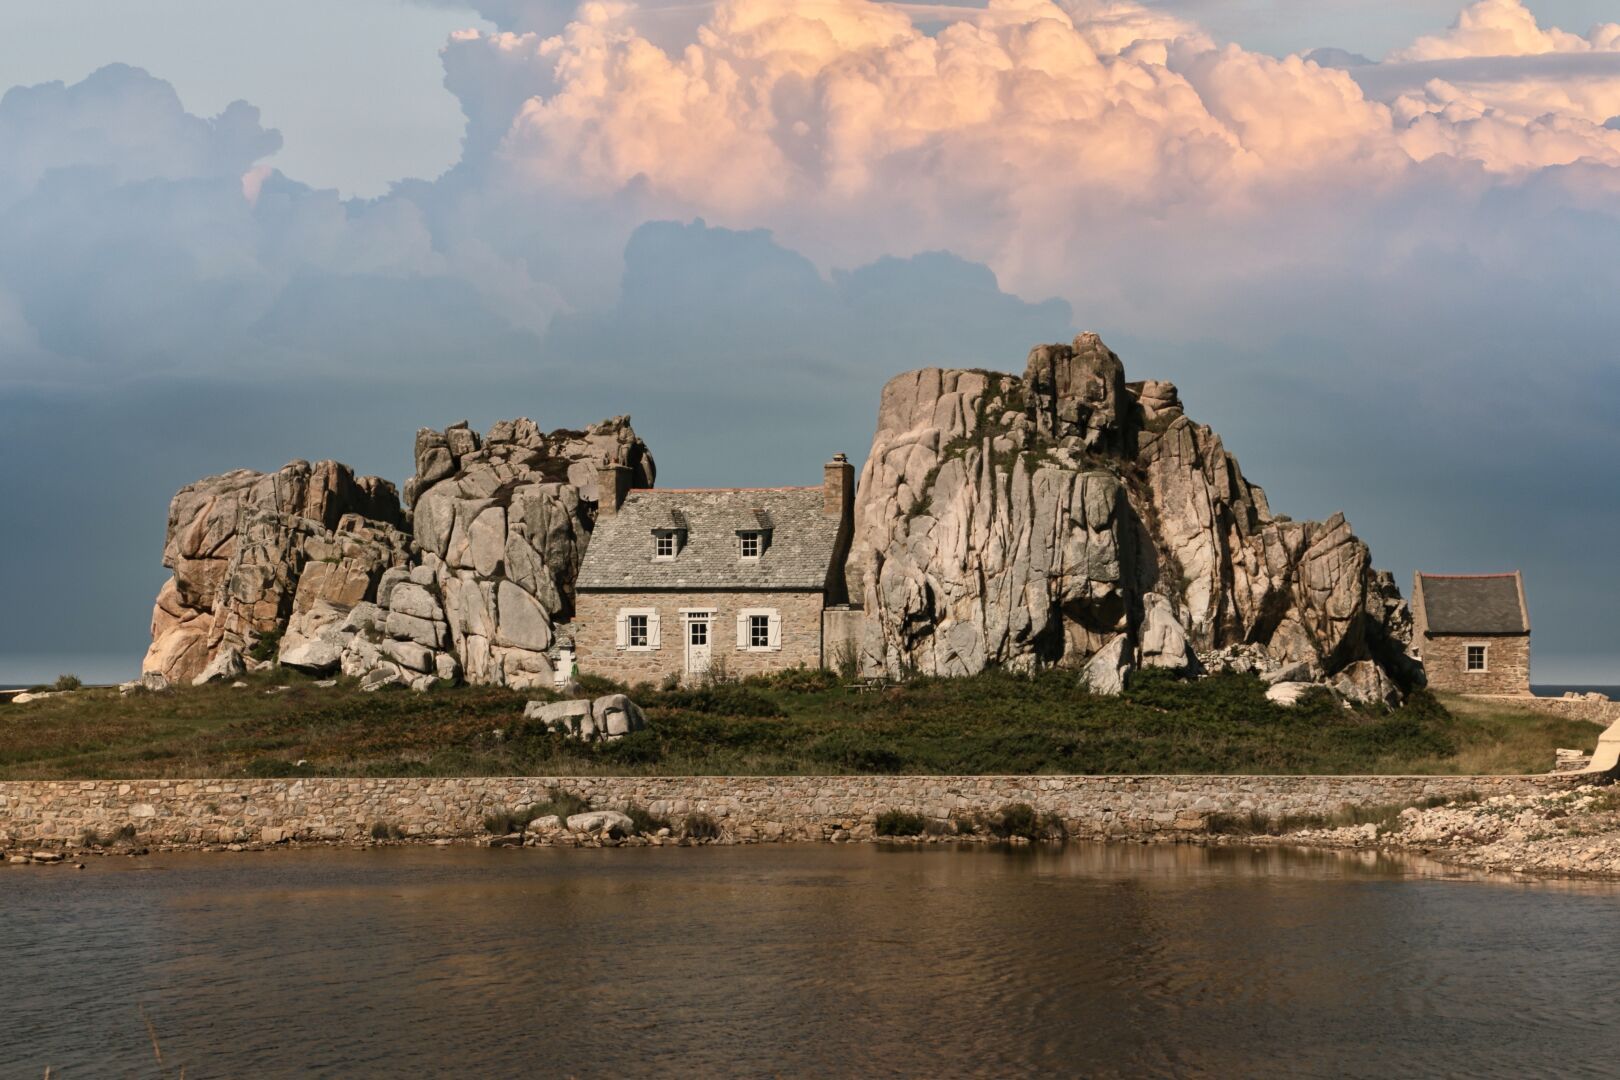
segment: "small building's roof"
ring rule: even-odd
[[[1418,574],[1415,599],[1422,605],[1426,630],[1431,633],[1454,634],[1520,634],[1530,632],[1530,623],[1524,603],[1520,573],[1516,572],[1502,574],[1454,575]]]
[[[820,590],[826,586],[838,547],[839,517],[826,514],[823,487],[749,489],[633,489],[615,513],[599,516],[576,580],[577,589],[614,591],[703,589]],[[677,555],[672,559],[654,559],[654,533],[670,530],[672,521],[682,522]],[[738,532],[768,532],[768,542],[758,559],[740,559]]]

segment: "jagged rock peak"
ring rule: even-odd
[[[1083,665],[1124,635],[1131,663],[1196,670],[1198,653],[1243,644],[1258,646],[1271,664],[1309,662],[1328,675],[1366,658],[1408,677],[1401,641],[1410,621],[1391,578],[1371,568],[1369,553],[1339,514],[1322,523],[1274,520],[1261,489],[1249,482],[1213,430],[1186,418],[1176,387],[1165,381],[1126,382],[1123,364],[1096,334],[1085,333],[1068,344],[1032,348],[1022,377],[992,371],[927,368],[898,375],[883,388],[878,425],[859,488],[856,537],[847,569],[852,591],[867,607],[864,661],[871,668],[964,674],[988,666]]]
[[[594,423],[583,430],[562,429],[544,433],[529,417],[496,422],[483,438],[464,420],[448,426],[443,432],[424,427],[417,432],[415,443],[415,475],[406,483],[406,504],[414,508],[423,492],[439,481],[481,465],[505,465],[555,481],[574,483],[587,501],[596,502],[596,466],[604,460],[630,467],[632,487],[652,487],[656,477],[655,463],[645,443],[636,435],[627,414]]]

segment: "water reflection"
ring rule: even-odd
[[[150,1048],[136,1006],[154,1018],[171,1069],[185,1063],[188,1076],[467,1074],[565,1076],[675,1075],[1004,1076],[1042,1073],[1224,1075],[1607,1075],[1610,971],[1606,947],[1620,914],[1620,890],[1607,885],[1506,883],[1386,856],[1269,849],[1074,845],[1062,851],[828,846],[593,851],[406,849],[186,856],[94,863],[83,873],[35,867],[0,874],[0,1076],[151,1074]]]

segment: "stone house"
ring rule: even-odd
[[[577,670],[631,684],[674,677],[689,679],[709,673],[741,676],[800,666],[834,666],[859,614],[850,610],[843,571],[853,531],[854,470],[842,453],[825,465],[821,486],[751,489],[632,489],[622,467],[603,466],[597,520],[576,581],[576,612],[571,629]]]
[[[1530,695],[1530,624],[1520,572],[1468,576],[1415,573],[1412,602],[1414,622],[1413,651],[1423,663],[1429,688],[1443,692]]]

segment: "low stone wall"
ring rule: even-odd
[[[1348,805],[1403,804],[1475,790],[1485,796],[1549,791],[1575,782],[1565,777],[1257,776],[790,776],[782,777],[631,777],[24,781],[0,782],[0,844],[77,840],[88,829],[104,834],[130,824],[144,843],[214,843],[365,839],[379,822],[420,838],[480,835],[487,812],[541,802],[553,786],[587,797],[594,808],[621,808],[633,802],[676,821],[693,812],[709,813],[735,840],[825,839],[842,829],[855,838],[870,835],[877,814],[894,808],[938,819],[992,812],[1017,801],[1061,817],[1074,836],[1127,837],[1201,828],[1210,813],[1260,811],[1270,814],[1332,813]]]
[[[1600,694],[1591,694],[1578,696],[1552,697],[1526,697],[1518,696],[1500,699],[1538,712],[1560,716],[1571,719],[1588,721],[1606,727],[1620,720],[1620,701],[1613,701]]]

